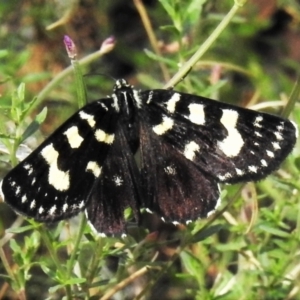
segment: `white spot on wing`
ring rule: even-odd
[[[151,214],[153,214],[153,210],[152,212],[149,208],[145,208],[145,211]]]
[[[100,101],[99,104],[99,106],[100,104],[102,108],[103,107],[107,112],[108,110],[108,108],[105,103],[104,103]]]
[[[86,169],[86,171],[91,171],[94,175],[96,178],[100,176],[101,172],[101,168],[102,169],[97,163],[98,162],[93,161],[89,161],[91,162],[88,162]]]
[[[79,147],[84,139],[79,134],[77,126],[72,126],[63,133],[67,137],[68,141],[69,145],[70,143],[71,148],[79,148]]]
[[[249,171],[255,173],[257,173],[258,168],[255,166],[248,166]]]
[[[66,212],[68,208],[68,204],[66,203],[65,203],[62,208],[63,212]]]
[[[123,179],[119,176],[115,176],[113,177],[113,181],[114,181],[116,186],[121,186],[123,183]]]
[[[96,136],[97,141],[106,143],[107,144],[112,144],[114,140],[114,134],[108,134],[103,131],[104,130],[98,129],[97,129],[95,133],[95,138]]]
[[[33,200],[30,205],[30,209],[33,209],[36,205],[36,201],[34,200]]]
[[[40,215],[41,214],[44,212],[44,208],[41,206],[38,211]]]
[[[257,116],[254,122],[254,126],[260,128],[263,126],[259,123],[263,120],[263,117],[261,116]]]
[[[33,171],[33,169],[31,165],[29,164],[25,164],[24,167],[28,172],[28,175],[31,175]]]
[[[276,127],[278,131],[282,131],[284,129],[283,125],[283,122],[279,123],[282,125],[279,125]]]
[[[266,160],[262,159],[261,158],[261,162],[262,166],[267,167],[267,163]]]
[[[51,215],[55,215],[54,214],[57,208],[55,204],[54,206],[51,207],[49,211],[50,216]]]
[[[278,142],[272,142],[272,143],[274,150],[278,150],[281,149],[281,148]]]
[[[274,153],[268,150],[266,150],[267,155],[272,158],[274,158]]]
[[[120,110],[118,102],[118,98],[116,94],[112,94],[112,98],[114,102],[113,106],[116,110],[118,113]]]
[[[133,92],[133,96],[138,108],[141,108],[142,106],[142,101],[140,97],[140,93],[136,90],[134,88]]]
[[[57,161],[58,159],[58,152],[54,149],[53,144],[48,144],[41,152],[41,154],[49,166],[49,171],[48,178],[49,184],[50,184],[56,189],[60,191],[64,191],[68,189],[70,185],[70,179],[69,174],[68,172],[64,172],[58,169]]]
[[[21,202],[24,203],[27,201],[27,196],[25,195],[23,195],[21,199]]]
[[[259,132],[255,131],[254,134],[259,137],[263,137],[262,136]]]
[[[196,151],[197,153],[200,149],[199,145],[197,144],[193,141],[185,145],[184,154],[185,157],[190,160],[193,161],[195,157]]]
[[[16,195],[19,195],[21,191],[21,187],[19,186],[17,186],[15,191]]]
[[[162,123],[157,125],[153,127],[153,131],[158,135],[162,135],[163,134],[169,130],[173,127],[174,121],[170,118],[164,115]]]
[[[218,175],[218,178],[222,181],[226,180],[232,177],[232,175],[231,174],[227,172],[228,173],[226,173],[223,175]]]
[[[168,166],[164,168],[165,173],[169,174],[170,175],[174,175],[178,172],[176,172],[176,168],[172,165],[173,166]]]
[[[172,96],[168,101],[166,104],[167,104],[167,109],[170,113],[174,113],[175,112],[176,104],[180,99],[180,94],[175,92]]]
[[[190,111],[189,120],[193,123],[199,125],[204,125],[205,123],[205,118],[204,105],[200,104],[193,103],[188,106]]]
[[[87,121],[90,126],[90,127],[94,128],[94,127],[96,123],[94,119],[94,116],[86,113],[82,111],[80,111],[79,114],[80,118]]]
[[[242,137],[236,128],[238,118],[238,114],[236,111],[228,109],[224,109],[223,112],[222,116],[220,121],[224,126],[227,129],[228,133],[227,137],[222,141],[219,141],[218,144],[219,148],[222,150],[225,155],[229,157],[233,157],[237,156],[240,152],[244,144]]]
[[[153,95],[153,91],[150,91],[146,102],[148,104],[152,101]]]
[[[279,132],[274,132],[274,136],[275,135],[277,140],[279,141],[283,139],[283,137],[281,133]]]
[[[235,170],[236,170],[237,175],[242,175],[245,173],[240,169],[236,168]]]

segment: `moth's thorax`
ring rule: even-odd
[[[138,113],[137,111],[141,104],[140,96],[138,91],[133,89],[125,80],[117,81],[114,90],[113,98],[115,102],[115,107],[119,114],[119,124],[123,129],[124,134],[131,148],[132,152],[136,152],[139,145],[138,118]]]

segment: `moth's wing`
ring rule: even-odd
[[[144,119],[140,123],[140,147],[142,163],[141,176],[142,176],[144,192],[144,206],[157,213],[163,217],[165,221],[182,223],[190,220],[194,220],[200,217],[205,217],[217,207],[219,200],[219,189],[216,180],[198,168],[191,161],[187,159],[169,143],[165,142],[153,131],[151,126]]]
[[[86,207],[92,187],[99,178],[104,161],[114,139],[114,133],[118,118],[112,103],[112,99],[106,98],[87,105],[72,116],[24,160],[7,174],[2,183],[2,190],[5,202],[19,213],[40,221],[54,221],[67,218],[78,213]]]
[[[141,96],[147,109],[147,121],[154,131],[159,137],[162,143],[166,143],[181,154],[203,172],[220,182],[231,183],[260,180],[278,168],[281,163],[292,150],[295,144],[297,135],[297,127],[291,121],[275,116],[238,107],[193,95],[175,92],[170,90],[155,90],[142,92]]]
[[[124,208],[131,207],[137,221],[139,221],[139,212],[142,195],[141,190],[140,176],[139,171],[127,141],[124,135],[122,124],[118,124],[115,135],[115,139],[107,155],[102,168],[102,175],[95,183],[91,192],[90,198],[90,202],[86,210],[87,217],[92,227],[96,232],[108,235],[118,235],[125,232]]]

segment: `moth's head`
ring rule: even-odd
[[[132,86],[124,79],[119,79],[117,80],[116,80],[113,90],[114,92],[118,92],[117,91],[130,88],[131,89],[134,87]]]

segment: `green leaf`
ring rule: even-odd
[[[11,136],[12,135],[0,134],[0,139],[15,139],[15,137]]]
[[[256,226],[260,229],[273,235],[280,237],[287,238],[291,236],[290,233],[286,232],[274,227],[272,227],[266,224],[259,224],[261,225]]]
[[[205,240],[206,239],[212,235],[213,235],[218,232],[225,227],[223,226],[225,225],[213,225],[203,230],[199,230],[199,232],[194,235],[192,239],[192,243],[194,243]]]
[[[145,52],[147,56],[155,61],[163,62],[164,63],[173,67],[174,68],[178,67],[177,66],[175,62],[174,64],[174,61],[170,59],[167,59],[163,57],[157,55],[151,51],[147,49],[144,49]]]
[[[35,97],[30,101],[28,102],[23,104],[22,111],[21,120],[23,120],[27,114],[31,109],[34,105],[37,100],[37,97]]]
[[[36,119],[32,121],[26,129],[22,135],[22,138],[20,142],[21,143],[36,132],[39,128],[41,123],[45,120],[47,113],[47,107],[43,107],[45,108],[34,118]]]
[[[57,273],[51,269],[49,267],[48,268],[46,264],[42,263],[39,264],[39,265],[45,274],[47,274],[50,278],[54,278],[55,277],[55,273]]]
[[[14,228],[7,229],[7,232],[11,233],[15,233],[16,234],[25,232],[30,230],[34,230],[36,227],[32,225],[28,225],[26,226],[25,226]]]
[[[65,282],[65,285],[69,285],[78,284],[86,282],[86,278],[71,278]]]
[[[40,124],[42,124],[46,118],[47,114],[47,107],[44,107],[42,111],[37,115],[36,114],[35,121],[38,122]]]
[[[234,241],[229,242],[231,243],[223,244],[217,244],[215,248],[220,251],[239,251],[247,246],[246,242],[245,241],[241,236],[240,238],[238,238]]]
[[[21,248],[17,243],[15,239],[11,239],[10,242],[10,248],[14,251],[12,252],[19,253],[21,252]]]
[[[23,83],[21,83],[17,89],[12,93],[12,97],[11,114],[13,120],[18,124],[21,122],[22,109],[25,91],[25,84]]]
[[[57,291],[64,288],[64,285],[60,284],[53,286],[49,288],[49,292],[52,294],[56,293]]]
[[[160,2],[170,17],[170,18],[173,22],[173,24],[180,34],[182,31],[182,27],[181,14],[182,16],[180,9],[179,9],[181,4],[180,3],[176,1],[164,0],[160,0]]]
[[[169,0],[159,0],[160,4],[161,3],[165,10],[171,18],[172,20],[175,16],[175,11],[173,6],[171,5]]]
[[[17,89],[17,98],[18,102],[17,105],[22,105],[24,101],[25,97],[25,83],[21,83]]]
[[[190,23],[196,23],[200,16],[203,6],[207,1],[208,0],[195,0],[191,1],[185,10],[185,12],[184,17],[185,15],[189,22]]]
[[[202,279],[203,267],[201,261],[189,252],[185,251],[182,251],[180,255],[181,260],[188,272],[196,278],[199,283],[203,282],[202,281]]]
[[[46,80],[50,78],[51,78],[51,74],[48,72],[39,72],[35,73],[31,73],[27,74],[23,77],[23,82],[27,83],[30,82],[37,82],[42,80]]]

